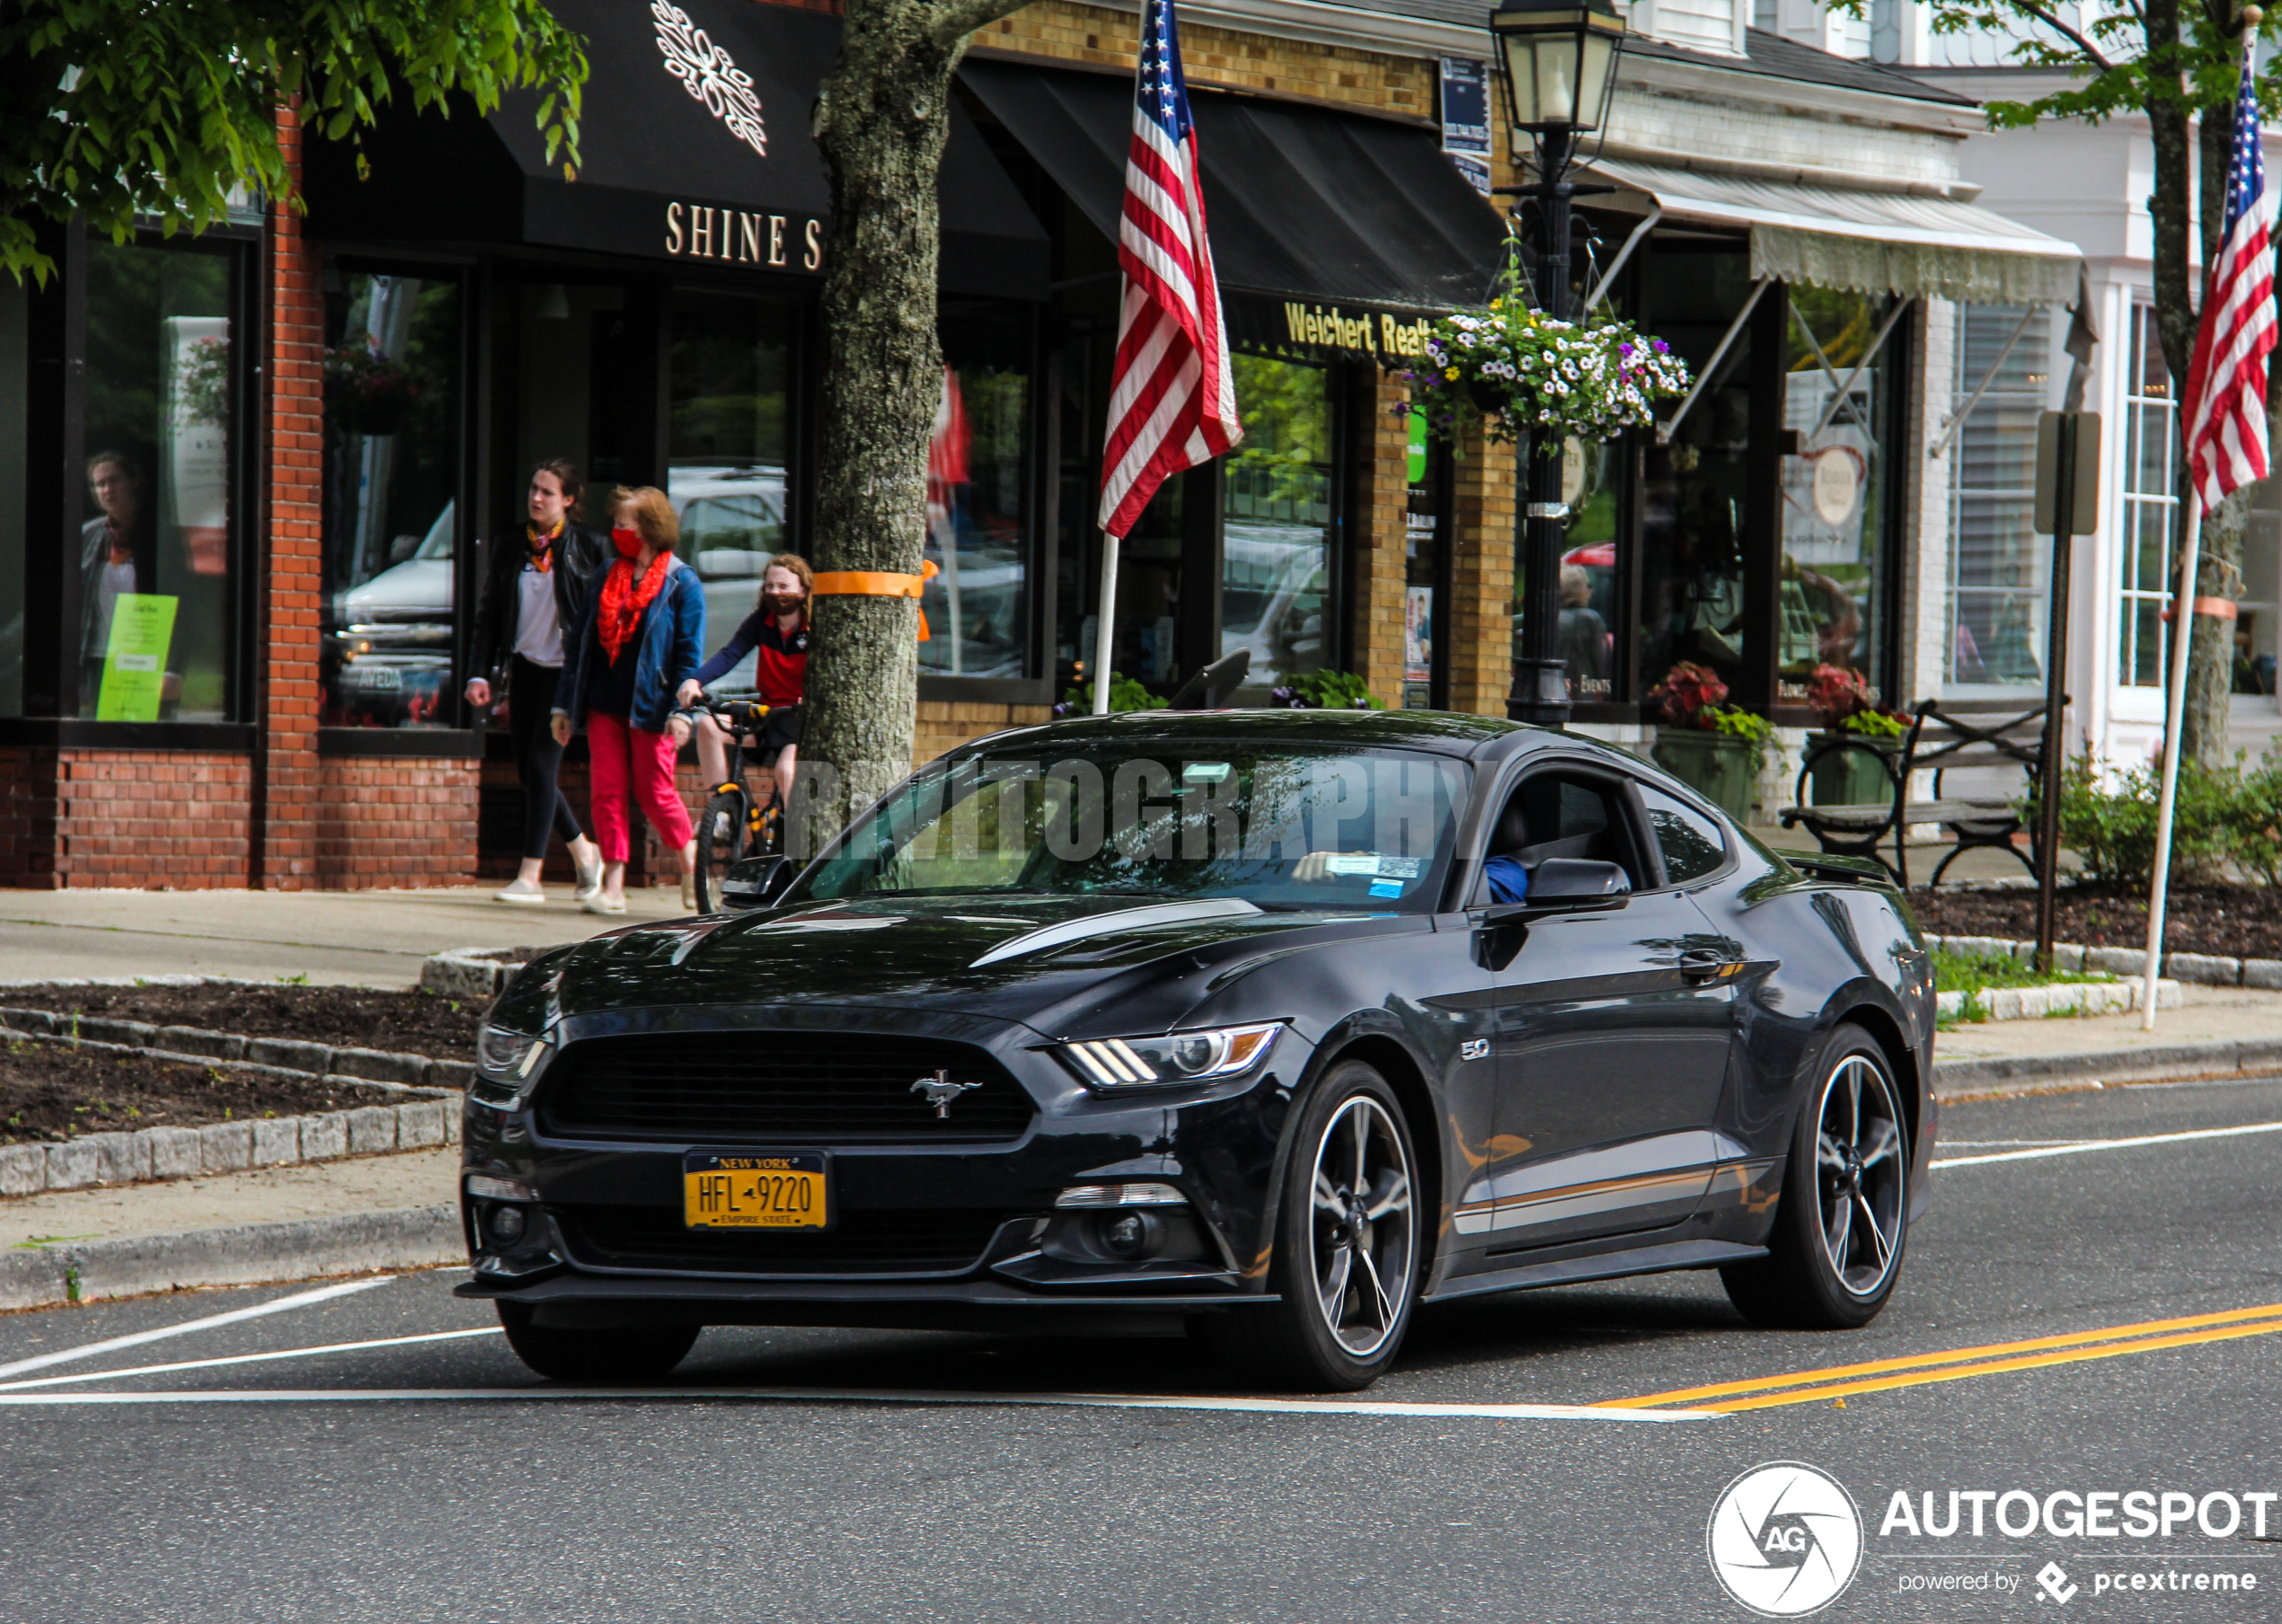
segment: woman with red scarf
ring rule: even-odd
[[[680,865],[682,904],[693,910],[695,848],[691,820],[675,785],[675,761],[690,728],[685,719],[673,715],[675,691],[700,667],[706,607],[698,578],[673,554],[679,526],[664,492],[646,487],[615,491],[612,540],[616,557],[592,578],[576,633],[566,644],[564,668],[553,713],[553,736],[565,744],[582,720],[587,728],[590,758],[590,815],[605,867],[599,893],[581,905],[590,913],[624,914],[624,874],[631,843],[632,806],[636,801]]]

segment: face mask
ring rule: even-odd
[[[612,530],[612,539],[619,555],[631,560],[639,555],[644,543],[644,539],[641,532],[632,528],[618,526]]]

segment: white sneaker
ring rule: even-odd
[[[597,891],[597,895],[582,900],[580,905],[583,910],[590,914],[605,915],[615,915],[626,914],[627,906],[623,898],[614,899],[604,896]]]
[[[574,863],[577,878],[574,896],[578,901],[584,903],[599,895],[603,881],[603,863],[597,861],[590,866],[579,867]]]
[[[527,885],[519,878],[493,894],[493,900],[500,903],[525,905],[544,905],[547,899],[543,887],[534,885]]]

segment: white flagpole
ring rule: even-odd
[[[2200,499],[2190,472],[2187,525],[2180,577],[2180,591],[2174,598],[2172,661],[2166,702],[2164,747],[2153,878],[2148,916],[2148,940],[2143,975],[2143,1031],[2155,1029],[2157,984],[2161,960],[2183,721],[2184,693],[2189,668],[2199,560]]]
[[[1110,689],[1119,537],[1104,532],[1096,640],[1093,715],[1104,715],[1110,712]]]

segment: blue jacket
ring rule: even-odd
[[[663,731],[682,683],[696,675],[705,636],[705,601],[697,572],[675,559],[667,580],[642,616],[636,635],[634,694],[628,719],[630,725],[652,732]],[[606,659],[596,631],[602,590],[610,563],[590,576],[574,635],[566,640],[563,672],[558,684],[555,710],[569,716],[575,728],[585,721],[587,679],[593,664]]]

